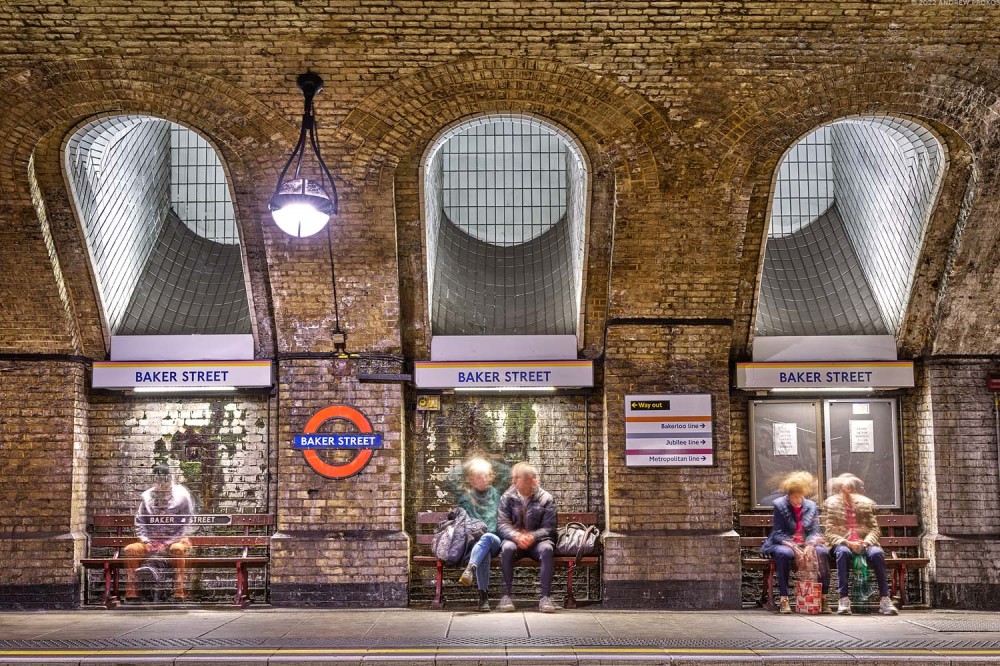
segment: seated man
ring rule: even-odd
[[[503,593],[498,609],[507,612],[516,610],[511,598],[514,560],[526,556],[540,562],[541,596],[538,609],[546,614],[556,611],[550,597],[554,568],[553,559],[556,534],[557,512],[555,502],[551,495],[539,487],[537,470],[528,462],[516,463],[512,470],[512,486],[501,496],[498,511],[498,533],[503,541],[501,549],[501,563],[503,578]]]
[[[186,569],[184,559],[192,546],[187,536],[193,528],[188,524],[176,524],[168,519],[160,523],[150,524],[149,517],[188,516],[195,514],[195,506],[192,496],[184,486],[173,482],[169,465],[160,462],[153,469],[154,485],[142,493],[140,503],[137,510],[135,531],[140,540],[125,547],[126,575],[126,599],[137,599],[139,595],[136,579],[136,570],[148,556],[165,553],[174,559],[174,597],[183,600],[185,596]]]
[[[824,504],[824,530],[827,542],[836,560],[838,575],[838,591],[840,597],[837,614],[851,614],[848,575],[855,554],[863,554],[875,574],[881,598],[878,613],[886,615],[896,615],[898,611],[890,601],[884,552],[879,546],[880,533],[875,514],[875,502],[861,494],[863,487],[861,480],[852,474],[842,474],[830,480],[830,494]]]

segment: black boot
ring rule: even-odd
[[[488,592],[485,590],[479,590],[479,603],[478,610],[484,612],[488,612],[491,610],[488,598]]]

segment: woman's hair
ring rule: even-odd
[[[479,474],[483,474],[492,482],[495,475],[492,464],[487,460],[481,457],[478,457],[467,460],[463,466],[467,478]]]
[[[791,473],[784,477],[781,483],[780,488],[786,495],[799,494],[806,496],[814,494],[816,486],[816,482],[814,477],[811,473],[804,471],[798,471]]]
[[[844,473],[830,479],[828,484],[829,494],[834,495],[841,494],[846,487],[853,493],[864,493],[864,483],[860,478],[850,473]]]

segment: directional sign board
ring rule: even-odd
[[[710,394],[671,394],[667,395],[625,395],[625,408],[626,466],[664,466],[669,467],[714,466],[714,446],[712,436],[712,403]]]

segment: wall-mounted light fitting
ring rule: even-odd
[[[314,235],[326,227],[331,270],[331,276],[335,322],[331,337],[336,353],[341,356],[346,355],[346,333],[340,328],[332,234],[327,221],[338,212],[338,197],[333,178],[321,155],[316,133],[317,126],[313,103],[314,98],[323,88],[323,79],[315,73],[307,72],[298,76],[297,83],[304,96],[304,108],[299,139],[288,160],[281,171],[275,191],[269,203],[269,208],[278,227],[288,234],[300,238]],[[338,377],[349,373],[349,365],[340,364],[333,369]],[[296,165],[290,178],[285,180],[293,161]],[[315,161],[313,166],[303,170],[303,162]],[[311,149],[313,160],[305,160],[305,154]],[[310,170],[315,179],[305,177]]]
[[[312,236],[324,228],[332,215],[336,215],[338,208],[338,197],[332,176],[321,156],[316,134],[316,123],[313,104],[314,97],[323,89],[323,79],[316,74],[308,72],[298,76],[297,82],[304,95],[304,108],[299,140],[281,172],[276,188],[269,205],[275,223],[289,235],[300,237]],[[305,154],[311,149],[317,170],[318,179],[311,179],[303,176],[303,165]],[[286,174],[294,161],[295,167],[291,177],[286,181]]]

